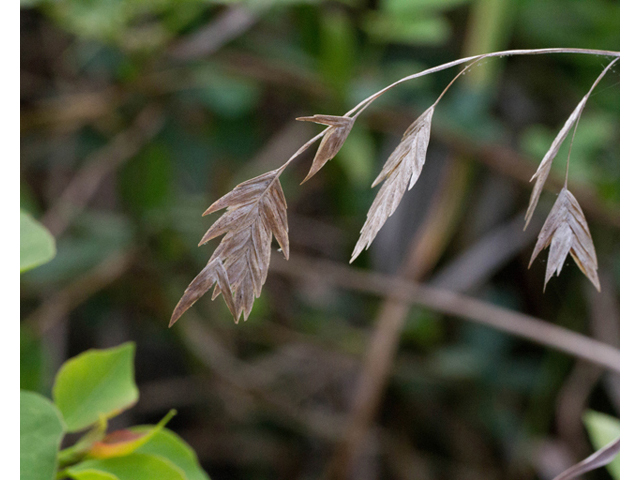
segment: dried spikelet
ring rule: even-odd
[[[175,308],[171,318],[169,326],[172,326],[182,315],[187,310],[217,282],[223,294],[226,304],[232,313],[236,318],[236,310],[227,274],[220,260],[216,258],[211,260],[189,285]]]
[[[329,126],[319,146],[311,167],[309,172],[302,183],[306,182],[314,175],[330,160],[336,155],[344,143],[352,128],[355,119],[345,116],[336,116],[316,114],[310,117],[300,117],[295,119],[301,121],[307,121]]]
[[[399,204],[405,192],[413,187],[417,181],[423,167],[429,142],[434,105],[427,110],[406,130],[400,143],[390,156],[379,175],[373,183],[372,187],[384,181],[367,214],[367,219],[361,231],[360,237],[354,249],[350,262],[353,262],[364,249],[368,249],[375,237],[386,221],[394,212]]]
[[[585,217],[576,199],[567,189],[563,187],[541,230],[529,264],[529,268],[533,261],[542,250],[550,245],[545,277],[544,289],[554,272],[559,275],[562,269],[566,256],[570,253],[576,263],[581,270],[600,292],[600,286],[597,271],[597,260],[595,250]]]
[[[526,229],[532,217],[542,191],[545,182],[549,174],[552,163],[568,133],[580,116],[585,106],[588,96],[587,94],[580,102],[566,121],[564,125],[554,140],[551,146],[545,155],[537,170],[530,181],[536,180],[530,199],[529,205],[525,217],[525,225],[524,229]]]
[[[287,260],[289,255],[288,228],[286,209],[286,202],[278,176],[279,172],[274,170],[242,183],[209,207],[203,215],[209,214],[225,208],[229,209],[206,232],[199,245],[204,244],[220,235],[226,234],[213,254],[208,264],[189,286],[175,309],[170,322],[170,326],[198,299],[203,295],[215,284],[212,300],[221,293],[237,323],[243,311],[245,320],[250,314],[255,298],[259,297],[267,276],[271,250],[272,235],[275,236]]]

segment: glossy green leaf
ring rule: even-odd
[[[134,404],[138,399],[138,390],[134,381],[134,369],[133,364],[135,345],[130,342],[114,348],[103,350],[89,350],[67,361],[58,372],[53,389],[53,397],[56,404],[61,411],[69,431],[73,432],[85,429],[99,420],[101,416],[112,417]]]
[[[601,413],[590,410],[584,415],[583,420],[592,443],[597,451],[620,437],[620,421],[614,417]],[[607,469],[613,478],[619,480],[620,478],[620,456],[618,455],[613,461],[606,466]]]
[[[157,455],[166,458],[185,472],[186,480],[209,480],[209,476],[204,472],[199,463],[196,455],[192,448],[186,443],[175,433],[167,429],[163,429],[158,432],[144,445],[137,450],[137,453],[144,453]],[[138,426],[130,429],[134,432],[142,434],[150,431],[155,427],[149,426]]]
[[[167,459],[155,455],[135,453],[128,456],[96,460],[87,460],[66,469],[65,473],[75,480],[103,480],[103,478],[115,478],[119,480],[188,480],[182,470]],[[104,475],[99,477],[91,476],[97,474]],[[103,477],[110,474],[112,477]]]
[[[44,227],[25,211],[21,210],[20,213],[20,271],[23,272],[31,269],[48,262],[55,256],[56,251],[54,238],[45,227]]]
[[[64,433],[64,425],[59,411],[48,399],[34,392],[20,391],[20,480],[52,480],[55,476],[57,465],[57,452]]]

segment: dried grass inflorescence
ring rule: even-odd
[[[278,178],[288,165],[318,139],[322,139],[304,183],[317,173],[328,161],[334,158],[346,140],[358,115],[383,93],[403,82],[464,63],[468,64],[449,84],[430,108],[414,121],[405,132],[400,143],[390,156],[372,186],[382,185],[367,214],[367,218],[351,258],[351,263],[364,250],[369,247],[386,221],[396,210],[405,192],[415,186],[424,165],[429,142],[434,109],[444,94],[459,76],[482,58],[510,55],[525,55],[547,53],[583,53],[616,57],[603,71],[561,129],[531,180],[536,180],[525,217],[525,228],[529,223],[537,204],[554,159],[572,127],[576,126],[590,94],[607,71],[619,58],[619,53],[593,50],[569,49],[541,49],[497,52],[460,59],[403,78],[368,97],[343,116],[317,115],[296,118],[328,126],[325,130],[307,142],[279,168],[242,183],[209,207],[204,215],[226,208],[227,210],[207,231],[199,245],[203,245],[221,235],[225,235],[205,267],[188,286],[172,314],[170,327],[201,297],[213,287],[212,301],[221,293],[237,323],[243,313],[246,320],[251,312],[255,298],[259,297],[267,276],[270,258],[272,237],[276,238],[285,257],[289,257],[288,229],[285,198]],[[540,233],[531,261],[546,247],[550,248],[544,287],[554,273],[560,274],[566,255],[570,254],[584,273],[599,291],[595,250],[584,215],[573,195],[567,190],[566,182]]]
[[[600,292],[600,285],[597,273],[597,260],[594,246],[584,214],[575,198],[568,189],[563,188],[560,193],[541,230],[530,261],[529,266],[543,249],[550,246],[543,290],[555,271],[557,276],[559,276],[566,258],[570,253],[580,269]]]
[[[262,287],[266,280],[270,258],[272,235],[276,238],[284,255],[288,260],[289,253],[288,228],[285,197],[278,176],[280,171],[274,170],[242,183],[209,207],[202,215],[207,215],[222,209],[229,209],[210,227],[198,245],[202,245],[219,236],[225,234],[224,238],[214,252],[208,264],[191,283],[180,300],[173,313],[170,326],[197,300],[202,296],[215,284],[212,300],[221,293],[237,323],[243,311],[245,320],[250,314],[255,298],[260,296]]]
[[[379,175],[373,183],[372,188],[384,181],[367,214],[367,219],[361,231],[360,237],[354,249],[350,262],[354,261],[363,250],[368,248],[386,221],[394,212],[398,206],[405,192],[413,187],[417,181],[424,165],[429,142],[434,106],[428,109],[406,130],[400,143],[390,156]]]
[[[542,228],[530,262],[529,267],[542,249],[550,245],[549,255],[546,270],[543,291],[555,271],[558,276],[562,269],[566,257],[569,252],[581,270],[600,292],[600,285],[597,273],[597,261],[596,254],[584,214],[575,198],[567,189],[569,165],[571,148],[569,148],[569,156],[567,160],[565,184],[559,195]],[[609,69],[618,61],[618,57],[607,65],[578,104],[565,123],[542,160],[531,181],[536,180],[525,217],[525,230],[532,217],[551,167],[553,161],[572,127],[576,130],[578,122],[590,95]]]

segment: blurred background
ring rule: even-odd
[[[368,188],[409,124],[433,102],[459,69],[451,69],[403,84],[381,97],[361,116],[338,156],[302,187],[315,147],[298,159],[281,177],[288,204],[291,260],[273,269],[248,321],[236,325],[222,300],[201,299],[172,329],[166,328],[173,309],[190,280],[203,268],[215,245],[196,246],[214,218],[200,216],[211,203],[244,180],[278,167],[321,127],[293,120],[305,114],[342,114],[366,96],[403,76],[468,55],[515,48],[571,47],[619,50],[619,2],[606,0],[269,0],[244,2],[204,0],[21,0],[21,203],[55,235],[58,253],[53,261],[21,276],[21,387],[49,394],[55,373],[64,360],[83,351],[135,341],[139,404],[112,422],[112,428],[157,421],[173,406],[179,411],[169,426],[192,445],[211,479],[321,479],[337,458],[370,339],[389,302],[378,296],[350,292],[316,277],[301,263],[311,258],[346,266],[377,189]],[[354,267],[404,276],[556,323],[617,347],[619,342],[619,73],[617,64],[595,90],[580,121],[572,151],[569,186],[585,212],[597,251],[602,292],[598,293],[571,260],[542,293],[546,251],[527,269],[537,234],[563,182],[567,145],[560,151],[530,228],[522,232],[533,172],[567,117],[609,60],[603,57],[563,54],[487,59],[462,76],[437,108],[423,176]],[[619,377],[555,351],[426,308],[410,306],[394,311],[399,326],[395,357],[351,479],[549,479],[593,451],[581,419],[586,408],[619,417]],[[603,468],[584,478],[610,479]]]

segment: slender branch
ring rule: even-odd
[[[321,138],[325,135],[329,128],[328,126],[324,130],[308,141],[295,152],[278,170],[278,174],[277,177],[281,176],[280,175],[289,164],[300,155],[315,142]]]
[[[365,108],[382,95],[394,87],[404,82],[424,76],[475,60],[479,60],[484,58],[523,55],[533,55],[559,53],[564,53],[585,54],[614,57],[620,58],[620,52],[601,50],[570,48],[548,48],[544,49],[528,49],[508,50],[477,55],[467,57],[436,66],[400,79],[368,97],[362,101],[344,115],[349,116]]]
[[[573,129],[573,132],[571,140],[569,146],[565,172],[564,183],[564,188],[567,189],[568,187],[569,165],[570,163],[570,158],[572,147],[574,142],[575,136],[577,129],[578,123],[580,119],[582,112],[582,110],[579,114]]]
[[[586,100],[578,113],[577,118],[575,122],[574,129],[571,141],[569,147],[567,160],[566,165],[564,184],[564,188],[567,188],[569,167],[571,151],[577,129],[578,124],[580,120],[582,114],[586,105]],[[585,96],[585,99],[588,99],[594,89],[599,83],[606,73],[620,58],[616,58],[607,65],[597,78]]]
[[[481,57],[468,65],[457,74],[449,83],[443,90],[434,103],[433,106],[436,106],[440,101],[445,94],[459,77],[465,74],[467,70],[468,70],[483,58],[485,58],[486,57]]]
[[[275,255],[271,268],[275,272],[293,277],[304,278],[312,277],[317,281],[355,291],[389,297],[423,306],[433,310],[487,326],[559,351],[615,372],[620,372],[620,352],[616,348],[578,333],[531,316],[493,305],[471,297],[401,279],[393,276],[366,271],[323,260],[313,260],[297,255],[286,262]]]

